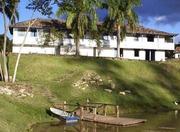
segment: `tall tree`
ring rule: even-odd
[[[126,32],[126,28],[129,27],[132,31],[135,28],[138,22],[138,17],[134,10],[134,8],[140,5],[140,0],[106,0],[104,4],[105,6],[108,10],[108,19],[107,21],[110,28],[115,27],[117,39],[117,57],[120,57],[120,44],[123,39],[124,39]]]
[[[17,10],[17,5],[19,1],[20,0],[1,0],[0,3],[0,13],[1,13],[3,17],[4,27],[4,41],[2,55],[3,53],[3,74],[4,72],[3,78],[6,83],[9,79],[8,70],[7,66],[8,67],[6,52],[7,40],[7,35],[10,24],[15,22],[16,18],[20,18],[19,17]],[[7,17],[9,20],[9,25],[7,19]]]
[[[16,81],[16,77],[19,64],[21,55],[22,48],[24,47],[27,36],[29,31],[30,31],[31,27],[37,20],[38,19],[34,19],[33,18],[34,17],[34,13],[37,11],[41,12],[44,15],[48,15],[49,17],[52,13],[52,9],[51,4],[52,0],[29,0],[29,3],[26,8],[29,9],[33,10],[30,20],[31,18],[33,20],[28,23],[28,25],[25,36],[24,37],[22,44],[21,44],[19,52],[17,58],[15,66],[14,71],[12,82],[14,83]]]
[[[58,0],[61,2],[58,3],[59,8],[57,12],[57,16],[60,16],[65,15],[66,17],[66,25],[69,30],[70,28],[74,36],[74,40],[76,47],[76,55],[78,56],[80,53],[79,49],[80,43],[80,39],[84,37],[87,32],[91,30],[97,30],[97,24],[98,18],[96,12],[96,10],[99,5],[99,0],[61,0],[63,1]],[[59,1],[57,0],[57,2]]]

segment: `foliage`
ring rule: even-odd
[[[60,42],[63,38],[64,34],[63,32],[55,28],[52,28],[48,31],[50,32],[44,32],[43,37],[44,39],[45,37],[44,45],[49,45],[50,42],[54,42],[53,43],[56,41],[58,41],[60,44]]]
[[[123,39],[125,35],[125,32],[122,31],[126,31],[126,27],[127,25],[131,27],[131,29],[134,29],[136,26],[137,21],[138,23],[138,17],[134,11],[134,8],[140,4],[140,0],[108,0],[107,4],[108,14],[108,18],[109,18],[108,22],[112,23],[111,24],[110,26],[117,27],[119,25],[121,26],[122,30],[121,35],[121,39]]]
[[[12,52],[12,41],[8,39],[7,40],[7,44],[6,51],[8,52]],[[0,50],[2,51],[3,50],[4,36],[5,35],[0,35]]]
[[[14,23],[16,19],[19,19],[19,14],[17,9],[15,10],[15,14],[13,11],[15,7],[16,9],[16,3],[20,1],[18,0],[7,0],[3,1],[0,1],[0,13],[3,13],[3,6],[5,6],[5,11],[6,15],[9,19],[10,20],[12,15],[13,15],[13,19],[12,19],[11,23]]]
[[[60,16],[65,15],[66,17],[66,25],[69,30],[70,28],[74,36],[74,38],[76,45],[76,55],[79,55],[79,42],[82,37],[83,39],[85,35],[88,31],[92,31],[97,30],[97,24],[98,18],[96,12],[96,10],[99,5],[99,1],[97,0],[63,0],[63,1],[59,3],[59,8],[57,12],[57,16]]]
[[[126,28],[129,27],[130,29],[134,29],[135,28],[138,21],[138,17],[134,11],[134,8],[140,4],[140,0],[108,0],[103,3],[103,4],[108,10],[108,15],[105,21],[106,22],[105,24],[108,28],[106,29],[110,29],[115,28],[117,36],[117,57],[119,57],[120,53],[119,54],[120,43],[124,38],[126,34]],[[112,32],[112,29],[111,31],[108,32]]]
[[[52,13],[52,0],[29,0],[29,3],[26,8],[29,9],[36,11],[38,11],[43,15],[45,15],[50,16]]]

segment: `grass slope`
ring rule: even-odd
[[[51,118],[46,114],[45,109],[49,107],[52,104],[65,100],[68,102],[84,102],[88,98],[94,102],[102,102],[106,103],[119,104],[123,112],[142,111],[157,110],[174,109],[176,106],[171,102],[180,99],[180,61],[156,62],[135,61],[102,59],[98,58],[89,58],[81,57],[77,58],[73,57],[66,57],[38,55],[23,55],[21,59],[17,75],[17,83],[29,84],[33,86],[34,98],[27,97],[23,99],[2,95],[0,97],[0,110],[2,114],[0,116],[0,130],[7,131],[23,131],[29,127],[32,123],[51,120]],[[103,87],[92,86],[84,90],[73,87],[73,83],[78,81],[86,71],[92,71],[100,75],[104,83]],[[107,80],[112,80],[116,85],[116,89],[111,93],[105,92],[102,88],[111,88]],[[16,57],[17,56],[13,55],[10,58],[10,73],[12,75]],[[119,91],[130,90],[131,94],[125,96],[123,95],[119,95]],[[2,82],[1,85],[5,85]]]

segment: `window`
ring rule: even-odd
[[[173,38],[171,37],[165,37],[165,42],[169,43],[173,43]]]
[[[134,55],[135,57],[139,57],[139,50],[137,49],[134,50]]]
[[[37,37],[37,29],[31,29],[31,36],[33,37]]]
[[[148,37],[147,35],[147,41],[150,42],[154,42],[154,36],[153,35],[149,35]]]

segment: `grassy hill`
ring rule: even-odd
[[[51,118],[46,114],[45,109],[52,105],[54,103],[62,102],[64,100],[71,103],[84,103],[88,97],[93,102],[99,102],[115,104],[119,104],[121,108],[121,112],[151,111],[158,110],[169,110],[177,108],[172,102],[176,100],[180,100],[180,61],[154,62],[119,60],[104,59],[100,58],[70,57],[48,56],[42,55],[23,55],[21,59],[17,75],[17,80],[16,84],[23,85],[31,87],[34,97],[19,98],[14,96],[10,96],[4,95],[0,96],[0,110],[2,114],[0,116],[0,130],[6,130],[4,131],[13,130],[22,131],[33,123],[51,120]],[[10,58],[10,73],[12,75],[16,57],[17,56],[13,55]],[[105,89],[112,89],[111,93],[104,90]],[[1,86],[8,85],[14,86],[11,84],[5,84],[1,83]]]

